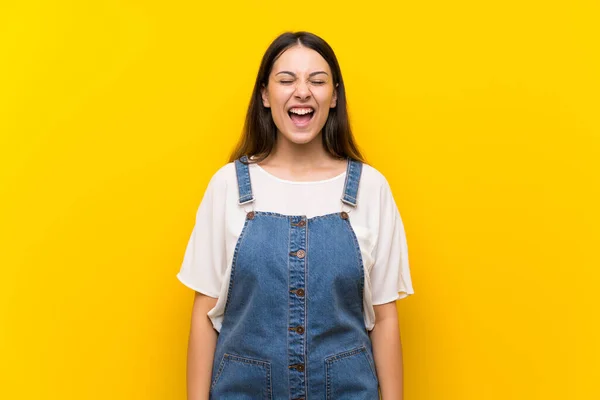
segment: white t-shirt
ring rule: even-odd
[[[357,198],[357,208],[346,205],[340,201],[343,194],[346,172],[326,180],[303,182],[285,180],[272,175],[257,164],[249,164],[249,171],[255,202],[242,206],[238,204],[239,196],[234,162],[230,162],[219,169],[210,180],[196,214],[196,221],[183,258],[183,262],[177,277],[183,284],[194,290],[218,299],[215,307],[207,313],[215,329],[220,331],[226,302],[234,250],[248,211],[268,211],[288,215],[303,215],[308,218],[343,211],[348,212],[351,225],[357,236],[364,266],[364,294],[365,326],[369,331],[374,327],[375,317],[373,306],[394,301],[414,293],[409,268],[406,237],[402,220],[394,200],[389,184],[383,175],[373,167],[363,163]]]

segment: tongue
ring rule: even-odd
[[[311,118],[312,113],[305,114],[303,115],[299,115],[292,113],[291,114],[291,118],[294,123],[300,125],[306,124]]]

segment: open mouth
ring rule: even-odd
[[[301,127],[308,125],[312,119],[314,115],[314,109],[311,107],[304,107],[302,108],[294,107],[287,111],[289,116],[292,121],[296,126]]]

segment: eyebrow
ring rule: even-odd
[[[309,74],[309,77],[311,77],[315,75],[322,74],[328,75],[327,72],[323,71],[316,71]],[[276,74],[276,75],[283,74],[288,74],[294,77],[297,75],[290,71],[281,71]]]

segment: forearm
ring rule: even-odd
[[[376,323],[370,335],[372,343],[374,358],[380,387],[381,395],[383,400],[403,400],[403,365],[401,341],[396,308],[395,303],[390,303],[374,307],[376,310]]]
[[[187,355],[187,396],[188,400],[208,400],[211,381],[213,361],[217,338],[217,333],[214,329],[210,320],[206,314],[215,304],[216,300],[198,293],[195,298],[192,312],[192,316]]]

